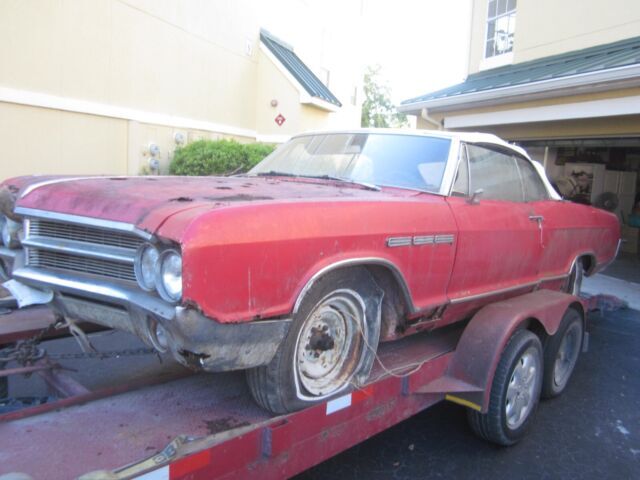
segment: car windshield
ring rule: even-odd
[[[413,135],[365,133],[336,133],[311,135],[296,137],[281,146],[250,171],[249,175],[276,175],[336,179],[365,184],[401,187],[435,192],[439,191],[449,153],[451,140],[443,138]]]

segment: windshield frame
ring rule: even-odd
[[[293,140],[306,137],[313,137],[322,135],[357,134],[399,136],[403,137],[410,136],[424,138],[433,138],[450,140],[449,152],[438,191],[425,188],[412,187],[382,183],[376,183],[375,186],[401,189],[418,192],[444,196],[448,196],[450,191],[452,182],[455,172],[460,144],[459,139],[454,136],[445,134],[439,135],[435,132],[430,132],[426,134],[415,132],[407,132],[355,130],[343,130],[338,131],[314,132],[300,134],[293,136],[286,142],[280,145],[284,145]],[[321,175],[317,177],[312,176],[300,175],[299,178],[317,178],[322,179]],[[245,175],[250,176],[260,176],[260,173],[253,173],[250,171]],[[296,178],[295,174],[285,176],[291,178]],[[351,179],[345,177],[345,181],[351,182]]]

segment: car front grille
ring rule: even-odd
[[[23,244],[26,249],[26,266],[65,272],[81,273],[108,279],[113,279],[131,282],[135,282],[134,263],[136,251],[145,240],[132,231],[123,231],[91,225],[85,225],[48,219],[30,218],[28,222],[28,226]]]
[[[133,264],[127,264],[101,259],[95,259],[64,253],[49,251],[41,249],[28,249],[28,265],[34,267],[47,268],[92,274],[104,277],[112,278],[131,281],[135,281],[135,276]]]
[[[31,221],[29,230],[30,236],[64,239],[98,245],[103,245],[135,250],[142,244],[143,240],[139,237],[133,234],[126,233],[103,229],[91,226],[79,225],[48,220],[35,219]]]

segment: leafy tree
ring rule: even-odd
[[[364,88],[365,100],[362,106],[361,127],[374,127],[378,128],[397,127],[408,126],[406,115],[397,111],[391,101],[391,91],[389,86],[383,83],[380,77],[381,65],[376,65],[367,67],[365,72],[363,90]]]

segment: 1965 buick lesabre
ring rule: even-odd
[[[20,283],[53,293],[52,307],[62,316],[131,332],[161,352],[169,351],[182,364],[209,371],[246,369],[249,386],[257,402],[276,413],[294,410],[365,382],[379,342],[393,340],[417,331],[433,329],[469,318],[485,304],[541,288],[578,292],[583,274],[592,275],[614,259],[621,232],[616,216],[605,211],[561,200],[550,185],[540,165],[531,161],[523,150],[491,135],[409,131],[360,130],[299,135],[280,147],[247,174],[230,177],[20,177],[5,181],[2,188],[4,246],[0,251],[6,273]]]

